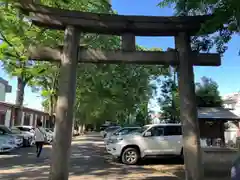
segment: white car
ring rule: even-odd
[[[135,131],[140,129],[140,127],[125,127],[121,128],[117,130],[112,133],[109,133],[105,136],[104,141],[106,143],[109,141],[111,141],[121,137],[122,136],[129,134],[133,132],[135,132]]]
[[[179,124],[153,124],[151,125],[147,125],[143,127],[134,133],[120,137],[112,141],[108,142],[106,146],[107,152],[111,154],[116,157],[120,158],[123,163],[126,164],[132,165],[137,163],[139,159],[150,156],[155,156],[164,155],[162,156],[171,155],[176,155],[183,156],[182,136],[181,125]]]
[[[11,138],[0,138],[0,153],[10,152],[11,151],[16,148],[16,146],[13,139]]]
[[[109,126],[111,127],[106,128],[103,133],[103,138],[107,137],[108,136],[117,130],[121,128],[120,126]]]
[[[13,144],[14,143],[16,147],[21,147],[23,144],[23,136],[18,134],[15,134],[8,128],[6,126],[0,125],[0,138],[5,138],[13,140]]]
[[[26,133],[26,132],[30,134],[34,135],[35,131],[34,132],[34,127],[32,126],[26,126],[22,125],[24,126],[15,126],[15,128],[17,128],[21,131]]]
[[[21,131],[17,128],[15,127],[11,127],[10,129],[12,133],[23,137],[23,146],[26,147],[31,146],[33,142],[34,138],[34,135],[31,133],[27,131]]]

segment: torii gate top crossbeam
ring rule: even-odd
[[[121,35],[125,33],[131,33],[137,36],[174,36],[181,32],[186,32],[190,35],[196,35],[199,31],[203,23],[211,18],[213,16],[198,16],[176,17],[147,16],[128,16],[122,15],[104,14],[84,12],[67,10],[37,5],[25,2],[22,0],[19,5],[21,9],[25,12],[31,12],[31,18],[34,24],[39,26],[43,26],[52,29],[65,29],[67,25],[72,25],[80,28],[82,32],[97,33],[116,35]],[[212,33],[210,32],[204,32],[207,33]]]

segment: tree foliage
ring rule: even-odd
[[[90,123],[102,123],[106,120],[111,120],[121,124],[128,121],[131,118],[137,114],[142,113],[145,117],[148,116],[148,111],[146,108],[155,88],[153,84],[151,84],[151,79],[161,73],[161,67],[156,66],[130,65],[124,64],[112,65],[102,64],[100,65],[86,64],[79,67],[77,82],[76,105],[76,115],[83,121]]]
[[[180,97],[178,89],[178,83],[170,76],[171,77],[167,77],[162,81],[161,90],[161,96],[159,99],[159,103],[161,108],[161,112],[164,118],[165,116],[166,120],[169,120],[175,122],[179,122],[180,112]],[[201,77],[201,82],[197,83],[196,84],[196,95],[197,107],[221,107],[222,105],[222,100],[219,92],[217,83],[210,78],[205,77]]]
[[[142,102],[139,104],[136,112],[135,121],[137,125],[142,126],[150,123],[151,122],[151,118],[150,114],[152,113],[148,108],[149,99],[148,101]]]
[[[52,95],[53,91],[51,87],[51,92],[47,92],[49,88],[46,89],[46,79],[48,79],[47,85],[52,83],[49,83],[49,79],[53,79],[51,76],[51,67],[45,63],[39,63],[31,61],[28,57],[28,49],[30,46],[39,45],[39,44],[47,46],[54,47],[62,44],[63,40],[63,31],[52,31],[47,29],[37,27],[32,24],[22,13],[15,5],[18,0],[0,0],[0,9],[1,13],[0,18],[0,38],[1,42],[0,47],[0,58],[2,61],[3,67],[7,73],[11,76],[17,77],[18,87],[16,99],[16,104],[21,107],[23,105],[24,95],[24,89],[27,84],[35,87],[40,85],[40,82],[42,82],[41,86],[44,95],[46,98],[46,93]],[[85,11],[106,13],[112,10],[107,0],[96,1],[96,0],[71,1],[67,0],[36,0],[34,2],[53,7],[63,8],[68,9]],[[94,35],[84,34],[84,43],[88,44],[89,42],[94,41],[100,35]],[[16,114],[16,119],[18,120],[21,114]],[[43,76],[49,76],[43,81]]]
[[[159,103],[161,108],[161,112],[162,116],[166,119],[163,120],[170,122],[179,122],[180,110],[179,97],[179,93],[177,80],[176,69],[174,68],[170,68],[171,70],[168,76],[167,75],[161,83],[161,88],[160,86],[161,91],[161,95],[159,99],[158,100]]]
[[[220,93],[218,89],[218,84],[210,78],[204,77],[202,77],[200,83],[196,83],[196,95],[197,103],[198,107],[221,107],[222,105],[222,99],[220,95]]]
[[[41,65],[41,63],[33,62],[28,57],[28,48],[32,45],[36,44],[41,41],[45,41],[46,37],[43,30],[33,26],[31,22],[24,18],[24,17],[15,6],[14,1],[0,0],[0,10],[1,14],[0,19],[0,38],[1,42],[0,47],[0,59],[2,63],[4,70],[11,76],[17,78],[17,86],[16,105],[18,105],[18,108],[15,114],[15,124],[21,124],[21,110],[23,105],[24,97],[24,90],[27,84],[35,77],[40,75],[46,71],[46,67]]]
[[[212,29],[218,31],[212,35],[208,35],[197,37],[193,37],[192,44],[193,50],[202,51],[208,51],[215,46],[217,50],[221,54],[225,52],[227,48],[227,44],[231,39],[232,35],[240,32],[240,0],[194,0],[196,1],[188,0],[162,0],[159,4],[160,7],[168,6],[174,4],[175,10],[176,15],[191,15],[189,16],[197,15],[214,14],[213,18],[205,23],[200,31],[208,31]]]
[[[141,112],[145,117],[148,116],[147,106],[155,87],[150,82],[160,74],[165,73],[165,69],[161,66],[147,66],[123,64],[80,64],[78,67],[76,91],[75,110],[75,119],[77,119],[77,123],[90,123],[97,124],[109,119],[121,123],[127,121],[132,117]],[[76,10],[96,12],[104,12],[113,13],[108,3],[104,1],[103,2],[90,0],[83,1],[68,1],[67,4],[62,3],[55,5],[59,2],[41,1],[46,5]],[[120,49],[120,37],[112,36],[88,34],[83,34],[80,43],[85,46],[91,48],[114,50]],[[53,74],[50,69],[42,76],[34,78],[34,83],[31,85],[36,89],[41,90],[45,100],[43,104],[49,109],[51,103],[50,103],[49,98],[58,91],[55,86],[52,90],[54,72]],[[47,36],[52,40],[57,39],[57,41],[52,44],[47,41],[41,41],[41,44],[52,46],[62,41],[63,37],[63,33],[60,31],[52,32],[47,30],[43,33],[53,33]],[[138,50],[146,50],[148,49],[136,46]],[[150,50],[162,50],[156,48]]]

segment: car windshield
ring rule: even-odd
[[[125,133],[124,134],[124,135],[129,134],[136,132],[140,129],[142,128],[132,128],[130,129],[129,130],[129,131]]]
[[[118,127],[110,127],[104,130],[107,132],[112,132],[120,128]]]
[[[11,129],[12,133],[19,134],[22,132],[17,128],[13,127]]]
[[[15,127],[17,128],[21,131],[26,131],[31,132],[32,129],[33,131],[33,128],[23,127]]]
[[[100,128],[101,131],[106,130],[104,129],[108,128],[108,125],[102,125]]]
[[[2,133],[12,134],[12,132],[8,127],[4,126],[0,126],[0,131],[4,132]]]
[[[149,127],[150,126],[145,125],[147,126],[140,127],[142,128],[137,129],[134,131],[132,132],[135,133],[141,133],[141,134],[146,131]]]
[[[129,134],[133,132],[134,132],[140,128],[135,127],[137,128],[124,128],[120,129],[113,134],[116,135],[121,135],[119,134],[124,135]]]
[[[123,132],[121,131],[125,129],[123,128],[118,128],[120,129],[116,129],[113,134],[118,134],[119,132]]]

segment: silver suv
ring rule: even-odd
[[[139,159],[149,156],[156,156],[160,155],[163,156],[172,155],[176,155],[183,156],[182,135],[181,124],[150,124],[152,125],[147,125],[134,132],[134,133],[122,136],[114,140],[108,142],[106,145],[107,152],[116,157],[121,159],[124,164],[132,165],[137,163]]]

